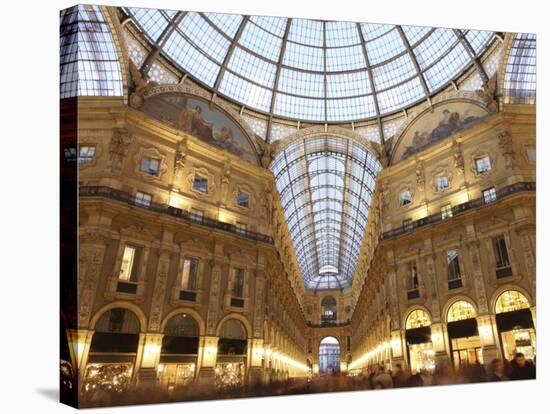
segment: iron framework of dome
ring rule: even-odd
[[[260,112],[287,119],[316,122],[340,122],[376,118],[396,112],[430,98],[473,64],[477,66],[483,81],[487,77],[479,63],[479,57],[494,39],[493,32],[422,27],[285,18],[127,8],[126,12],[132,17],[154,47],[155,53],[161,53],[177,67],[216,93]]]
[[[276,156],[270,168],[273,172],[305,287],[311,290],[346,288],[351,286],[359,256],[361,244],[365,233],[372,192],[374,191],[376,177],[381,168],[377,159],[362,146],[350,140],[330,135],[308,137],[292,143]]]

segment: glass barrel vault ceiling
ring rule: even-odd
[[[367,217],[376,177],[381,168],[377,160],[361,146],[347,139],[328,135],[311,137],[292,143],[276,156],[271,165],[299,265],[306,289],[313,290],[351,287],[367,223]]]
[[[477,57],[485,51],[493,38],[493,32],[330,21],[207,13],[164,11],[152,9],[125,8],[152,45],[160,46],[161,53],[180,69],[217,93],[261,112],[289,119],[320,122],[341,122],[372,118],[398,111],[428,98],[447,85],[471,65]]]

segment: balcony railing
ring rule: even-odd
[[[173,217],[187,222],[191,222],[212,228],[232,233],[245,238],[266,243],[273,244],[273,240],[270,236],[248,230],[243,229],[231,224],[212,219],[206,218],[200,215],[190,213],[187,211],[164,204],[152,202],[146,204],[140,203],[136,203],[135,198],[132,194],[119,190],[104,186],[81,186],[79,190],[79,194],[81,198],[94,197],[101,197],[114,200],[146,210],[158,213],[169,215]]]
[[[501,199],[519,192],[532,191],[536,191],[536,182],[520,182],[502,188],[497,191],[496,200],[489,203],[482,197],[475,199],[469,201],[452,207],[452,217],[448,217],[443,220],[449,221],[466,212],[488,204],[493,204]],[[437,212],[437,213],[409,223],[405,226],[400,226],[392,230],[382,233],[379,240],[384,240],[394,238],[413,231],[418,228],[443,221],[441,212]]]

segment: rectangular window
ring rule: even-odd
[[[449,187],[449,181],[447,176],[440,176],[436,177],[436,191],[439,192],[443,191]]]
[[[449,289],[453,289],[457,288],[462,287],[461,275],[459,261],[459,254],[458,249],[455,249],[447,251],[446,255],[448,275],[448,283]]]
[[[483,191],[483,197],[484,203],[490,203],[496,200],[497,198],[496,191],[494,187],[493,187]]]
[[[416,262],[410,262],[406,264],[407,268],[407,290],[410,291],[417,290],[419,286],[418,275],[417,269]]]
[[[79,149],[79,154],[78,161],[80,164],[91,163],[93,160],[95,153],[95,146],[86,146],[82,145]]]
[[[447,204],[441,207],[441,216],[442,220],[444,220],[453,216],[452,208],[451,204]]]
[[[135,200],[135,204],[142,207],[149,207],[151,204],[152,199],[152,195],[138,191],[136,194]]]
[[[138,252],[137,248],[132,246],[126,245],[124,249],[123,254],[121,266],[119,274],[119,279],[125,281],[136,281],[137,277],[137,260]]]
[[[489,156],[485,156],[475,159],[475,161],[476,169],[478,173],[484,173],[491,170],[492,168],[491,160]]]
[[[244,283],[245,273],[244,269],[236,268],[234,270],[234,278],[232,290],[232,296],[240,298],[244,297]]]
[[[413,224],[412,219],[407,219],[403,221],[403,230],[406,231],[411,231],[413,228]]]
[[[505,239],[503,235],[493,238],[493,245],[495,256],[497,269],[502,268],[509,267],[510,263],[506,243]]]
[[[143,157],[141,161],[141,163],[140,168],[142,172],[152,175],[157,175],[159,171],[160,160],[155,158],[147,157]]]
[[[403,191],[402,193],[401,191],[399,198],[399,202],[400,206],[404,206],[410,204],[412,201],[412,193],[409,191]]]
[[[184,261],[182,276],[181,289],[186,290],[192,291],[196,290],[197,286],[197,280],[199,261],[194,258],[186,258]]]
[[[193,183],[193,189],[200,192],[207,193],[208,193],[208,179],[204,177],[197,175],[195,175]]]
[[[248,208],[249,206],[249,195],[247,192],[239,191],[238,190],[237,197],[237,205],[241,207]]]
[[[237,222],[235,226],[236,226],[236,232],[240,234],[246,234],[247,230],[247,224],[242,223],[238,222]]]

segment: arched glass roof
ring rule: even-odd
[[[122,74],[118,56],[111,32],[100,6],[94,5],[78,5],[61,11],[60,16],[60,98],[66,98],[80,96],[123,96]]]
[[[367,218],[376,177],[381,168],[376,158],[363,147],[347,139],[329,135],[310,137],[293,143],[276,155],[270,167],[274,175],[298,262],[306,288],[312,290],[343,288],[351,286],[356,267],[367,222]]]
[[[321,122],[339,122],[374,118],[401,110],[428,98],[447,85],[477,60],[493,39],[493,32],[345,22],[207,13],[164,11],[150,9],[126,8],[156,51],[161,53],[183,71],[218,94],[261,112],[288,119]]]
[[[504,99],[506,103],[534,103],[536,96],[536,35],[527,33],[517,33],[514,38],[509,54],[504,74]]]

